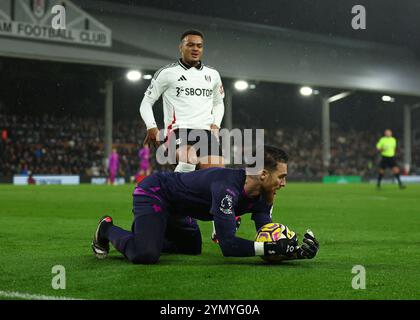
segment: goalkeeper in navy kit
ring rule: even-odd
[[[190,217],[205,221],[214,221],[222,254],[227,257],[238,257],[282,255],[290,259],[312,259],[317,253],[320,245],[310,230],[305,233],[302,245],[298,245],[297,237],[281,239],[275,242],[257,242],[237,237],[235,217],[251,212],[257,230],[262,226],[273,221],[271,215],[273,201],[277,191],[286,185],[288,155],[279,148],[266,146],[264,152],[264,167],[256,174],[247,174],[246,169],[210,168],[187,173],[156,173],[146,178],[137,185],[133,194],[133,207],[134,219],[131,232],[114,225],[111,216],[103,216],[99,221],[92,244],[92,248],[96,257],[105,258],[109,252],[109,242],[131,262],[137,264],[150,264],[157,263],[162,252],[175,252],[187,254],[201,254],[201,235],[195,227],[172,230],[171,221],[183,217]]]

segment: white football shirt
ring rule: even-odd
[[[210,130],[211,124],[215,124],[220,127],[223,116],[224,108],[223,104],[224,92],[221,78],[217,70],[201,63],[196,67],[191,67],[183,63],[181,59],[176,62],[165,66],[156,72],[144,95],[153,103],[157,101],[162,94],[163,98],[164,122],[166,131],[179,128],[196,129],[203,129]],[[155,126],[154,121],[154,117],[146,117],[153,120],[145,123],[148,128]]]

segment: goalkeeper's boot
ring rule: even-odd
[[[91,245],[95,256],[99,259],[103,259],[107,257],[109,252],[110,247],[109,246],[109,240],[103,237],[104,231],[108,228],[113,225],[113,222],[111,217],[107,215],[101,217],[98,224],[93,240]]]

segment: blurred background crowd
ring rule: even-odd
[[[51,115],[36,116],[0,114],[0,128],[1,132],[0,149],[0,173],[4,178],[19,174],[26,174],[30,171],[34,174],[71,174],[91,177],[107,175],[107,164],[103,161],[104,147],[103,143],[104,129],[103,121],[97,118],[67,117],[58,117]],[[348,129],[331,128],[331,164],[327,175],[359,175],[366,179],[376,176],[378,157],[375,145],[382,132],[372,132]],[[286,127],[265,130],[265,142],[283,147],[290,155],[289,172],[291,178],[302,180],[320,179],[324,174],[322,163],[322,150],[320,130],[301,127]],[[120,159],[119,175],[128,179],[136,175],[139,165],[138,153],[146,133],[146,129],[139,115],[137,119],[121,119],[113,124],[113,140]],[[414,156],[413,163],[419,164],[420,145],[415,144],[413,152]],[[151,159],[152,169],[161,171],[170,168],[160,166],[152,155]],[[419,166],[413,166],[412,171],[417,172]],[[397,131],[394,136],[400,137]],[[402,148],[399,149],[401,155]]]

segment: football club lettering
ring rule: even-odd
[[[5,1],[0,3],[0,35],[41,40],[56,41],[99,46],[111,46],[112,40],[112,36],[111,31],[86,13],[77,8],[71,1],[65,0],[60,1],[50,0],[23,0],[15,2],[14,12],[13,16],[10,8]],[[20,17],[15,21],[14,16]],[[91,26],[88,29],[87,25]]]

